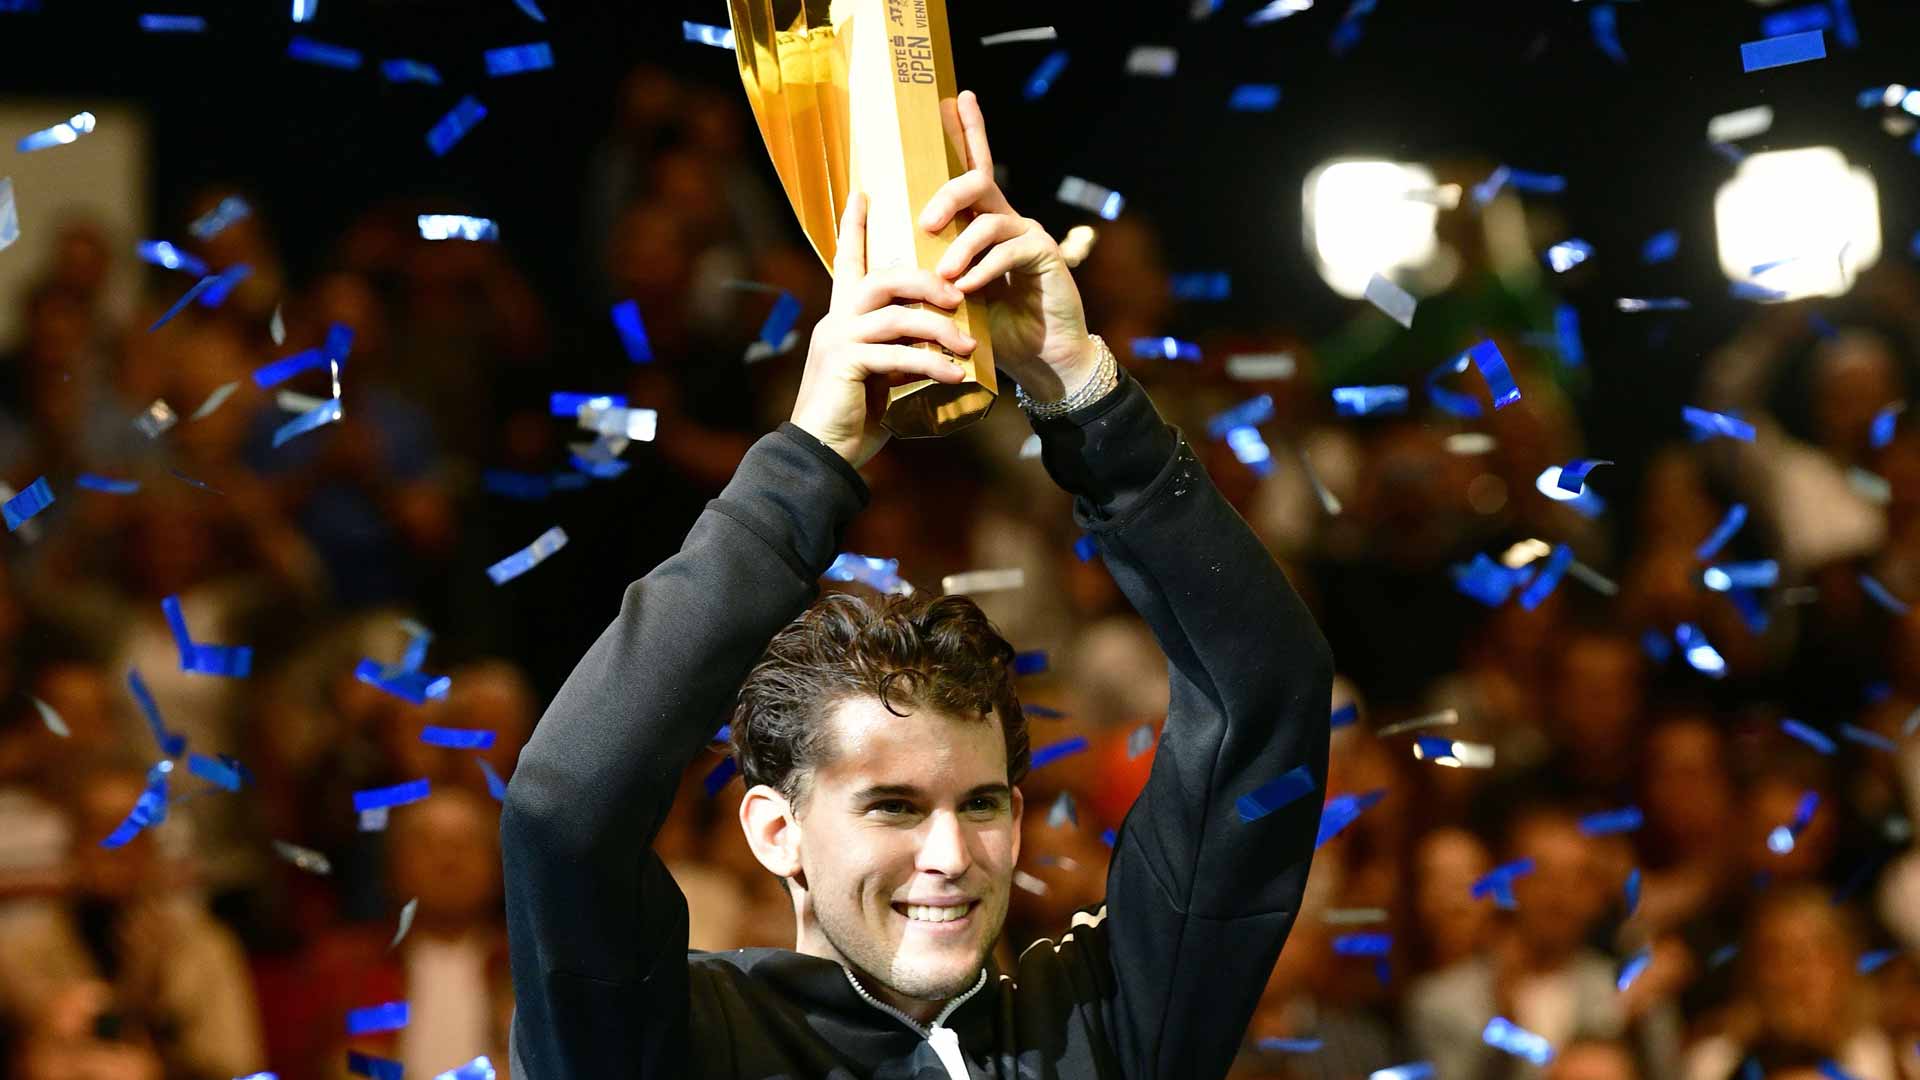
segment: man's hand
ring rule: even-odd
[[[946,313],[914,308],[895,301],[922,301],[952,311],[964,301],[955,284],[923,269],[867,271],[865,259],[866,197],[857,193],[849,198],[839,229],[829,313],[815,326],[791,421],[858,468],[872,458],[890,437],[880,422],[890,387],[924,378],[952,384],[961,381],[964,369],[939,353],[900,342],[932,341],[957,354],[968,355],[977,345]]]
[[[1075,392],[1095,371],[1099,360],[1088,333],[1081,298],[1057,244],[1036,221],[1017,215],[996,183],[983,117],[975,94],[965,90],[954,103],[969,170],[946,183],[930,200],[919,220],[922,227],[935,234],[960,213],[972,216],[936,269],[966,294],[982,293],[986,300],[996,364],[1038,401],[1054,401]]]

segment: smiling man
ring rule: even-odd
[[[1326,772],[1331,662],[1323,637],[1273,560],[1103,342],[1087,333],[1079,294],[1053,239],[1013,211],[996,185],[978,102],[963,93],[958,104],[971,168],[937,193],[920,220],[931,232],[972,215],[937,272],[864,266],[864,199],[855,195],[842,222],[831,309],[815,328],[791,421],[757,442],[675,555],[628,588],[621,611],[561,689],[519,760],[502,820],[516,1002],[511,1054],[517,1080],[698,1077],[802,1080],[1222,1077],[1298,910],[1313,850]],[[1169,659],[1171,704],[1150,778],[1116,837],[1104,904],[1076,913],[1057,938],[1027,948],[1011,972],[989,968],[1018,859],[1029,732],[1010,679],[1013,651],[967,598],[815,598],[847,525],[868,499],[858,471],[887,441],[877,417],[888,386],[921,377],[956,382],[960,368],[915,340],[964,354],[975,347],[944,314],[978,291],[988,299],[994,351],[1042,441],[1044,464]],[[689,953],[687,901],[649,845],[667,816],[678,779],[731,710],[732,747],[748,786],[738,819],[759,862],[786,883],[796,914],[796,948]],[[1248,822],[1235,802],[1295,769],[1311,777],[1315,793]]]

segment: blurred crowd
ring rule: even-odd
[[[421,240],[413,215],[463,209],[401,198],[359,214],[308,280],[294,280],[275,241],[276,192],[245,192],[254,213],[190,248],[213,268],[252,268],[226,300],[147,329],[193,281],[149,267],[130,322],[113,321],[103,284],[135,244],[86,220],[22,221],[60,239],[22,304],[24,335],[0,362],[0,480],[17,490],[46,475],[58,501],[8,538],[0,582],[0,1061],[30,1080],[223,1080],[271,1067],[284,1080],[345,1076],[349,1049],[394,1059],[426,1078],[485,1054],[504,1072],[512,1000],[504,947],[496,802],[477,756],[502,778],[569,667],[616,610],[623,586],[672,551],[755,437],[786,417],[805,344],[773,358],[749,350],[780,289],[822,314],[829,280],[801,239],[739,98],[647,69],[631,75],[583,196],[580,296],[546,296],[500,244]],[[1759,307],[1702,365],[1693,401],[1753,421],[1756,440],[1671,441],[1626,452],[1582,438],[1582,393],[1609,365],[1538,334],[1550,305],[1535,258],[1507,258],[1493,225],[1524,213],[1509,195],[1483,215],[1454,215],[1451,337],[1422,369],[1492,333],[1516,368],[1523,400],[1480,417],[1336,418],[1326,391],[1363,365],[1378,313],[1319,343],[1280,324],[1254,334],[1211,331],[1204,307],[1175,301],[1153,223],[1137,213],[1103,224],[1077,273],[1094,329],[1116,345],[1175,332],[1202,344],[1201,363],[1127,359],[1315,609],[1342,670],[1328,798],[1385,794],[1317,853],[1306,902],[1248,1032],[1237,1078],[1355,1077],[1408,1060],[1433,1061],[1441,1079],[1724,1080],[1730,1076],[1920,1080],[1920,859],[1908,852],[1920,761],[1907,721],[1920,705],[1920,619],[1876,604],[1860,577],[1920,600],[1920,444],[1902,418],[1885,447],[1869,436],[1877,412],[1908,397],[1920,327],[1920,284],[1897,266],[1864,277],[1844,305]],[[1068,502],[1023,448],[1029,429],[1008,402],[980,426],[937,444],[895,444],[867,470],[874,502],[846,537],[850,551],[893,558],[923,590],[962,569],[1022,568],[1025,588],[978,597],[1016,649],[1047,651],[1048,669],[1021,682],[1039,744],[1084,734],[1091,748],[1034,773],[1002,964],[1103,896],[1107,843],[1146,777],[1168,700],[1165,662],[1098,562],[1077,559]],[[694,949],[792,945],[787,893],[755,863],[733,819],[739,781],[708,796],[719,748],[693,763],[658,851],[689,898]],[[659,413],[657,440],[630,448],[622,477],[560,483],[578,427],[547,409],[550,391],[617,393]],[[169,816],[119,849],[100,846],[137,801],[159,749],[128,682],[141,674],[168,729],[249,771],[239,793],[174,772]],[[1536,606],[1483,604],[1457,590],[1450,569],[1480,553],[1520,566],[1547,549],[1568,543],[1585,569]],[[339,382],[344,418],[275,448],[273,431],[330,388],[326,370],[263,391],[250,371],[322,340],[335,323],[355,333]],[[1777,559],[1781,580],[1746,610],[1703,585],[1699,546],[1737,503],[1751,516],[1717,559]],[[360,660],[399,661],[413,620],[434,632],[424,669],[452,678],[446,697],[417,706],[355,678]],[[1206,434],[1208,416],[1263,392],[1274,399],[1269,462],[1248,465]],[[177,595],[195,640],[254,647],[251,676],[183,674],[160,602]],[[1590,480],[1614,504],[1595,518],[1535,485],[1542,470],[1580,456],[1621,457]],[[570,545],[522,578],[495,588],[483,569],[558,522]],[[434,794],[376,823],[355,817],[352,792],[426,777]],[[1491,768],[1453,768],[1413,756],[1414,738],[1434,734],[1493,747]],[[1558,1056],[1536,1066],[1482,1042],[1495,1015],[1546,1037]],[[605,313],[620,299],[638,301],[656,360],[630,363]],[[347,1011],[403,999],[406,1028],[348,1039]],[[1255,382],[1230,377],[1227,356],[1285,352],[1292,373]],[[493,731],[490,750],[453,750],[421,741],[426,724]],[[1724,670],[1703,672],[1671,643],[1684,623],[1711,641]],[[1632,806],[1640,827],[1597,835],[1584,816]],[[1824,754],[1782,731],[1789,716],[1836,738]],[[82,472],[141,483],[131,496],[77,488]],[[134,426],[159,400],[177,421],[155,436]],[[1390,934],[1386,955],[1350,955],[1355,934]],[[235,190],[213,183],[170,233]],[[1476,885],[1521,859],[1509,893]]]

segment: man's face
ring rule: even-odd
[[[799,818],[803,878],[819,932],[847,963],[902,995],[932,1002],[969,990],[1002,927],[1019,846],[1020,795],[1009,787],[1005,747],[998,717],[952,717],[930,708],[915,707],[904,717],[889,713],[876,699],[862,698],[841,702],[829,711],[835,754],[813,772]]]

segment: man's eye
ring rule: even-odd
[[[973,812],[990,814],[999,812],[1000,806],[999,800],[988,796],[982,796],[971,800],[967,807]]]
[[[898,816],[907,814],[911,812],[911,805],[899,800],[890,800],[877,803],[870,807],[870,811],[890,816]]]

